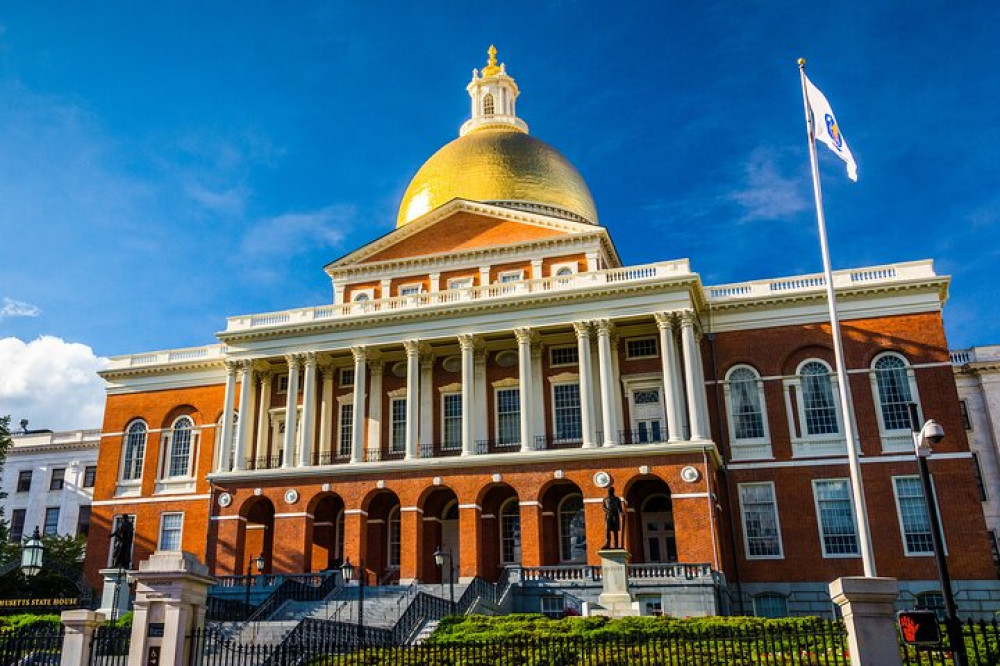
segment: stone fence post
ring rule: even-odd
[[[829,586],[831,598],[840,606],[848,634],[851,666],[901,666],[902,660],[896,627],[895,602],[898,597],[898,583],[895,578],[877,577],[844,577],[834,580]]]
[[[65,629],[60,660],[60,666],[88,666],[90,659],[90,653],[92,637],[97,628],[105,621],[105,614],[89,610],[68,610],[61,613],[61,619]]]

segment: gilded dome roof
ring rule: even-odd
[[[598,224],[596,208],[588,187],[580,174],[567,159],[551,146],[510,125],[486,125],[469,132],[445,145],[423,164],[410,183],[402,199],[397,218],[397,229],[455,198],[485,202],[543,212],[593,224]]]

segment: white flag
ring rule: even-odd
[[[853,156],[841,131],[831,106],[821,91],[806,77],[805,79],[808,103],[813,115],[813,123],[815,138],[824,143],[846,163],[848,176],[853,181],[857,181],[857,166]]]

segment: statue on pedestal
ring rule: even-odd
[[[603,500],[602,505],[605,514],[606,534],[606,539],[603,549],[613,548],[618,549],[623,547],[623,541],[620,537],[622,526],[622,517],[624,513],[624,507],[621,499],[615,495],[614,486],[608,486],[608,496]]]
[[[113,541],[111,567],[126,570],[131,569],[131,564],[132,547],[134,535],[134,530],[130,516],[123,514],[117,528],[110,535]]]

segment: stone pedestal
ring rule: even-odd
[[[143,666],[156,660],[162,664],[174,665],[189,663],[187,636],[196,628],[203,626],[208,589],[216,580],[207,573],[207,568],[193,554],[171,551],[157,551],[141,564],[133,575],[136,581],[136,594],[128,666]]]
[[[60,661],[60,666],[88,666],[90,662],[91,639],[97,628],[106,620],[103,613],[87,610],[69,610],[62,613],[61,617],[65,630]]]
[[[109,619],[112,615],[120,617],[131,610],[131,595],[128,583],[129,571],[113,568],[99,570],[104,582],[102,591],[101,602],[98,612],[105,614]]]
[[[597,552],[601,560],[603,590],[599,597],[599,603],[602,609],[591,609],[590,613],[614,617],[637,616],[641,614],[639,603],[635,601],[628,588],[627,564],[630,558],[628,552],[623,549],[604,549]]]
[[[898,596],[898,583],[895,578],[875,577],[843,577],[833,581],[829,586],[831,598],[840,606],[847,630],[850,656],[852,666],[901,666],[902,660],[897,636],[894,604]]]

